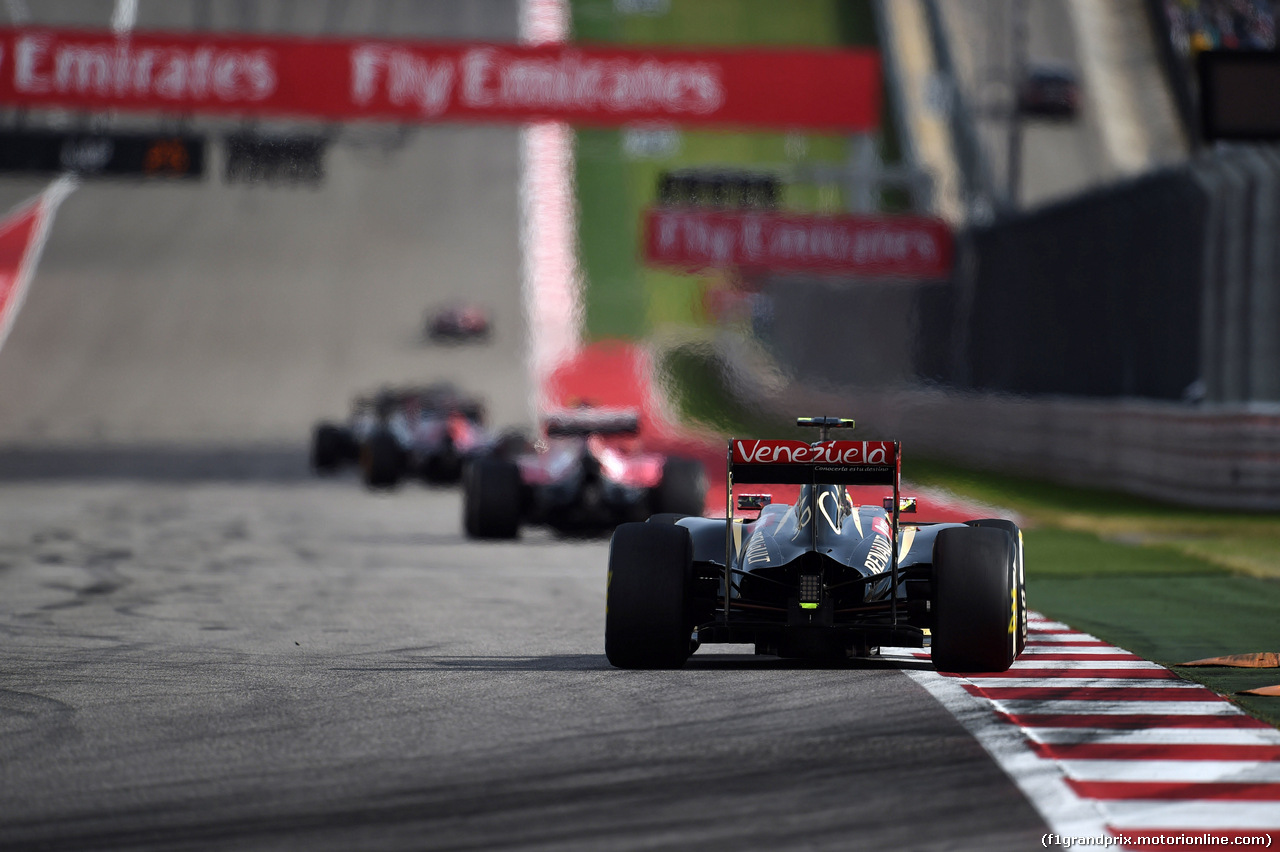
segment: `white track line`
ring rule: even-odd
[[[1022,688],[1082,689],[1087,688],[1150,688],[1195,690],[1204,688],[1198,685],[1175,679],[1125,678],[1073,677],[1054,677],[1050,682],[1043,678],[987,678],[977,677],[967,679],[969,683],[983,689]]]
[[[1017,671],[1021,669],[1061,669],[1065,670],[1076,669],[1084,671],[1091,669],[1165,669],[1156,663],[1143,660],[1028,660],[1020,657],[1011,667],[1009,671]]]
[[[1067,653],[1083,655],[1120,654],[1132,655],[1114,646],[1101,644],[1097,645],[1068,646],[1060,645],[1029,645],[1023,649],[1020,659],[1046,654],[1060,654]]]
[[[1039,633],[1063,633],[1078,636],[1086,636],[1090,635],[1077,630],[1062,622],[1055,621],[1042,616],[1028,616],[1028,627]]]
[[[1233,829],[1277,831],[1280,827],[1280,806],[1275,802],[1250,802],[1204,801],[1200,802],[1134,800],[1107,802],[1106,809],[1110,824],[1119,830],[1144,828],[1193,830],[1202,829],[1228,830]],[[1273,839],[1280,842],[1280,833]]]
[[[1238,715],[1240,711],[1233,705],[1223,700],[1203,701],[1158,701],[1052,700],[988,700],[1001,711],[1013,716],[1086,714],[1095,715],[1146,715],[1179,716],[1183,715],[1204,716]]]
[[[1113,745],[1173,745],[1194,744],[1217,745],[1257,745],[1280,746],[1280,732],[1273,728],[1159,728],[1124,730],[1102,730],[1086,728],[1065,728],[1044,727],[1024,729],[1024,734],[1035,742],[1057,745],[1088,744]]]
[[[1280,784],[1280,763],[1272,761],[1192,760],[1058,759],[1058,763],[1069,778],[1077,780],[1120,782],[1214,783],[1255,783]],[[1280,803],[1276,803],[1277,817],[1280,818]]]
[[[1029,629],[1034,629],[1037,639],[1041,641],[1083,641],[1102,642],[1102,640],[1091,634],[1067,628],[1055,631],[1053,628],[1054,622],[1029,622]]]

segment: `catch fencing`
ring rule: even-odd
[[[1119,397],[1225,404],[1280,403],[1280,150],[1272,146],[1240,146],[1203,155],[1193,162],[971,230],[962,244],[963,254],[948,292],[921,295],[919,377],[962,389],[1014,394]]]

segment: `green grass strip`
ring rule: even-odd
[[[1219,692],[1255,717],[1280,727],[1280,698],[1236,695],[1239,690],[1280,684],[1280,670],[1215,667],[1182,668],[1179,664],[1208,657],[1280,649],[1280,583],[1209,569],[1207,573],[1156,574],[1148,570],[1125,573],[1134,560],[1149,568],[1149,555],[1140,548],[1095,541],[1057,552],[1050,547],[1060,541],[1045,535],[1053,531],[1030,531],[1025,533],[1028,605],[1040,612],[1160,664],[1171,667],[1182,676]],[[1086,551],[1105,561],[1113,573],[1109,576],[1056,574],[1042,571],[1036,563],[1053,562]],[[1088,534],[1068,533],[1086,539]]]

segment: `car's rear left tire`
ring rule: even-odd
[[[1017,614],[1015,544],[1006,530],[980,527],[959,527],[940,530],[934,545],[933,562],[935,577],[934,623],[931,639],[933,664],[940,671],[963,672],[996,672],[1008,670],[1017,655]]]
[[[518,536],[521,517],[522,483],[517,465],[504,459],[494,458],[480,458],[468,465],[464,483],[464,530],[469,537],[484,539],[512,539]]]
[[[673,524],[651,524],[642,522],[621,524],[615,529],[610,546],[606,607],[605,649],[609,662],[616,667],[628,669],[673,669],[682,666],[692,651],[691,637],[693,625],[689,615],[689,594],[692,564],[692,540],[687,528]]]

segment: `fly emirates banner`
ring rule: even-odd
[[[800,129],[846,133],[873,130],[879,121],[881,83],[878,53],[865,50],[667,49],[566,45],[529,47],[485,43],[267,37],[245,35],[137,32],[119,37],[110,32],[0,28],[0,104],[20,106],[290,117],[330,121],[383,120],[400,122],[560,120],[585,125],[615,125],[643,122],[749,128]]]

